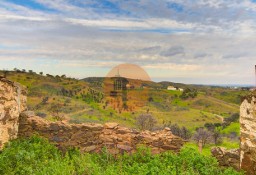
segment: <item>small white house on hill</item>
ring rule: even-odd
[[[168,85],[167,90],[173,90],[173,91],[178,89],[173,86],[169,86]]]

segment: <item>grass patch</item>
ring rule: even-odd
[[[231,124],[226,127],[221,131],[223,134],[228,134],[226,135],[233,133],[234,132],[238,135],[240,135],[240,124],[237,122],[232,122]]]
[[[232,141],[226,138],[225,138],[222,143],[217,145],[211,144],[207,144],[203,147],[202,151],[202,155],[206,156],[211,157],[211,148],[219,146],[217,147],[224,147],[228,149],[238,149],[239,147],[239,142]],[[198,145],[194,142],[187,142],[184,146],[184,147],[191,148],[197,150],[198,150]]]

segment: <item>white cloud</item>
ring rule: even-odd
[[[157,70],[165,69],[175,71],[194,71],[202,69],[200,65],[195,65],[183,64],[179,65],[179,64],[170,63],[164,64],[159,63],[157,64],[151,64],[143,66],[144,68],[149,69],[159,69]]]
[[[36,21],[50,21],[50,19],[39,17],[30,17],[26,16],[10,15],[0,15],[0,20],[8,20],[6,21],[13,20],[21,20]]]
[[[196,2],[180,0],[174,1],[183,6],[183,11],[179,12],[167,8],[165,1],[156,1],[159,5],[143,0],[136,2],[111,0],[117,3],[121,10],[130,11],[129,15],[120,15],[103,9],[99,13],[95,7],[79,7],[66,0],[38,0],[36,1],[59,13],[50,13],[17,5],[4,1],[0,1],[0,42],[9,47],[0,47],[0,61],[18,66],[17,61],[25,64],[28,60],[41,61],[48,60],[47,65],[51,65],[51,59],[64,72],[64,67],[81,68],[109,68],[123,62],[135,63],[143,66],[146,70],[153,71],[152,77],[190,77],[195,80],[200,77],[199,81],[210,81],[208,76],[217,81],[222,76],[229,81],[234,81],[234,77],[242,79],[244,74],[251,75],[250,69],[255,63],[256,28],[255,15],[255,4],[249,1],[233,1],[215,0],[211,1],[201,0]],[[85,6],[93,1],[81,1]],[[7,66],[1,64],[1,69]],[[246,82],[250,81],[247,76]],[[76,71],[74,75],[79,75]]]

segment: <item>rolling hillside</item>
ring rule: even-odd
[[[136,127],[136,119],[140,114],[149,113],[153,115],[157,120],[159,127],[164,123],[176,123],[181,126],[185,126],[192,130],[198,127],[202,126],[206,123],[221,123],[227,117],[239,112],[239,103],[240,97],[246,93],[245,91],[219,87],[202,86],[179,84],[168,82],[145,82],[138,80],[128,80],[137,85],[142,85],[147,88],[150,99],[144,107],[137,108],[131,111],[127,110],[120,111],[114,110],[112,106],[106,104],[106,100],[104,100],[104,94],[103,90],[104,78],[86,78],[82,80],[78,80],[73,78],[69,78],[64,75],[60,76],[37,74],[32,71],[27,72],[26,71],[7,71],[7,78],[13,81],[19,82],[28,88],[28,105],[30,110],[36,111],[37,115],[51,120],[55,120],[61,118],[75,123],[84,122],[98,122],[115,121],[127,126]],[[198,95],[194,98],[180,98],[182,91],[169,91],[165,88],[170,85],[185,89],[187,88],[196,89]],[[0,71],[0,75],[5,73]]]

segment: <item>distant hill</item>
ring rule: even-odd
[[[143,85],[152,88],[156,88],[167,89],[168,86],[172,86],[176,87],[181,88],[189,87],[189,85],[187,85],[180,83],[176,83],[165,81],[161,82],[147,81],[131,79],[127,78],[127,80],[133,84],[139,85]],[[88,77],[80,80],[87,82],[93,86],[94,84],[97,88],[97,86],[102,86],[102,83],[103,85],[105,79],[108,79],[105,77]]]

